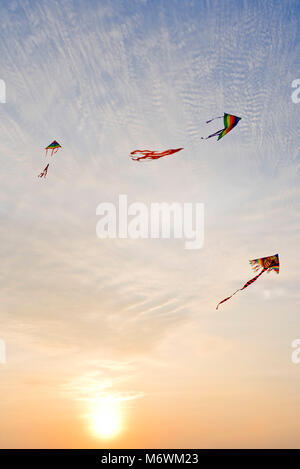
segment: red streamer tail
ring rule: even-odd
[[[41,173],[37,176],[41,178],[44,177],[44,178],[46,177],[49,165],[49,163],[44,169],[42,172],[43,173]]]
[[[180,148],[176,149],[169,149],[163,152],[159,152],[147,150],[137,150],[133,151],[130,153],[132,160],[137,161],[143,160],[146,159],[151,159],[153,160],[158,159],[165,156],[170,155],[179,151],[183,149],[184,148]],[[136,157],[132,156],[137,154],[138,155],[143,155]]]

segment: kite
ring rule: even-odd
[[[46,157],[47,155],[48,150],[52,150],[51,152],[51,156],[53,156],[53,154],[57,152],[60,147],[61,149],[61,145],[56,141],[53,141],[52,143],[45,148],[46,152]]]
[[[255,281],[265,272],[275,271],[278,275],[279,273],[279,258],[278,254],[275,254],[275,255],[267,257],[255,259],[249,261],[252,267],[255,272],[259,271],[261,267],[261,269],[260,273],[250,280],[241,288],[237,290],[230,296],[221,301],[217,306],[216,309],[218,309],[219,305],[223,303],[228,300],[239,291],[243,290],[244,289],[250,285]]]
[[[241,119],[241,118],[230,114],[224,113],[224,116],[219,116],[209,120],[205,123],[209,123],[216,119],[223,118],[224,118],[224,129],[222,129],[212,134],[205,138],[206,137],[201,137],[201,139],[208,139],[215,136],[219,136],[217,140],[219,140],[232,130],[238,123]]]
[[[47,165],[42,172],[43,173],[40,173],[38,177],[42,178],[42,177],[46,178],[47,173],[49,165],[48,163]]]
[[[139,161],[145,159],[151,159],[153,160],[158,159],[165,156],[170,155],[179,151],[183,149],[184,148],[180,148],[176,149],[169,149],[163,152],[159,152],[147,150],[137,150],[133,151],[129,154],[133,155],[131,156],[132,160],[137,161]],[[143,155],[136,157],[132,156],[137,154],[138,155]]]

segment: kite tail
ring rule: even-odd
[[[222,129],[212,134],[207,137],[201,137],[201,139],[208,139],[212,137],[220,135],[223,131],[225,129]]]
[[[242,288],[241,290],[245,289],[247,287],[253,283],[255,281],[266,271],[268,270],[264,268],[260,273],[253,278],[247,282],[245,284]]]
[[[145,154],[149,153],[153,153],[152,152],[151,150],[135,150],[133,151],[129,154],[133,155],[137,153]]]
[[[230,296],[226,298],[219,303],[218,304],[216,308],[217,310],[219,306],[219,305],[228,300],[239,291],[243,290],[244,289],[250,285],[260,277],[267,269],[263,269],[260,273],[253,278],[247,282],[245,284],[241,289],[239,289]]]
[[[233,296],[239,291],[243,289],[239,289],[237,290],[230,296],[226,298],[220,302],[218,304],[216,308],[218,310],[219,305],[223,303],[231,298],[233,297],[231,296]]]
[[[148,150],[136,150],[131,152],[131,159],[135,161],[139,161],[143,159],[154,159],[154,156],[155,152]],[[137,154],[143,155],[141,156],[135,157],[132,155],[136,155]]]
[[[184,148],[180,148],[176,149],[169,149],[162,152],[153,151],[147,150],[135,150],[130,153],[132,160],[137,161],[139,161],[145,159],[151,159],[153,160],[158,159],[165,156],[173,154],[183,149]],[[143,155],[138,157],[133,157],[133,155],[135,155],[138,154]]]
[[[225,117],[223,116],[225,115],[221,116],[215,117],[205,122],[207,123],[207,124],[217,119]]]
[[[49,165],[49,163],[44,169],[42,172],[42,173],[39,174],[38,177],[41,178],[43,177],[46,178],[47,173]]]

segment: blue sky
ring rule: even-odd
[[[25,1],[0,2],[0,78],[6,81],[7,104],[0,104],[1,215],[1,300],[0,337],[7,342],[8,364],[0,369],[2,425],[0,446],[102,445],[85,433],[85,409],[75,405],[81,398],[93,400],[109,393],[124,402],[129,427],[113,444],[117,446],[187,446],[274,445],[293,446],[299,426],[299,369],[290,362],[290,342],[300,335],[298,282],[299,274],[299,106],[291,101],[291,82],[299,77],[299,3],[295,1],[64,1]],[[182,241],[150,240],[99,240],[96,236],[96,206],[101,202],[116,202],[120,193],[128,195],[129,202],[200,202],[205,204],[205,244],[200,251],[185,251]],[[215,312],[215,304],[252,277],[247,259],[278,253],[281,261],[281,275],[270,274]],[[226,111],[242,117],[240,124],[220,142],[200,140],[220,126],[218,121],[206,126],[205,121]],[[181,153],[144,165],[131,162],[129,152],[140,147],[158,150],[185,147]],[[46,181],[36,178],[45,165],[44,147],[55,139],[64,147],[52,160]],[[154,427],[151,416],[160,416],[171,436],[158,434],[156,439],[145,431],[145,421]],[[25,442],[26,425],[32,413],[45,408],[45,402],[51,402],[51,412],[43,411],[43,423],[37,417]],[[50,413],[63,421],[65,435],[58,439]],[[180,407],[180,424],[174,425],[172,411]],[[232,424],[227,423],[227,409],[231,409]],[[16,412],[23,416],[23,424],[16,422]],[[12,389],[22,390],[22,400]],[[275,420],[279,421],[279,431],[274,430]]]

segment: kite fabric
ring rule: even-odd
[[[49,164],[47,164],[47,165],[42,172],[43,173],[40,173],[38,177],[42,178],[43,176],[45,179],[48,171]]]
[[[253,278],[247,282],[245,284],[243,287],[237,290],[230,296],[219,302],[216,308],[217,310],[219,306],[219,305],[223,303],[231,298],[239,291],[241,291],[250,285],[254,282],[265,272],[269,272],[272,270],[279,274],[279,258],[278,254],[272,256],[251,260],[249,261],[254,271],[258,271],[261,267],[262,268],[261,272]]]
[[[276,255],[263,258],[253,259],[255,260],[250,260],[249,263],[251,264],[252,268],[255,272],[259,270],[261,268],[265,269],[269,272],[272,270],[279,274],[279,258],[277,253]]]
[[[130,153],[132,160],[137,161],[148,159],[152,159],[153,160],[158,159],[165,156],[170,155],[179,151],[183,149],[184,148],[179,148],[177,149],[169,149],[163,152],[152,151],[148,150],[137,150],[133,151]],[[143,155],[135,157],[132,155]]]
[[[219,136],[217,140],[219,140],[232,130],[238,123],[241,119],[241,118],[230,114],[224,113],[224,116],[219,116],[209,120],[205,123],[209,123],[216,119],[223,118],[224,118],[224,129],[222,129],[212,134],[207,137],[201,137],[201,139],[208,139],[215,136]]]
[[[53,154],[57,152],[60,147],[61,149],[61,145],[56,141],[53,141],[52,143],[45,148],[46,152],[46,157],[47,155],[48,150],[51,150],[51,156],[53,156]]]

